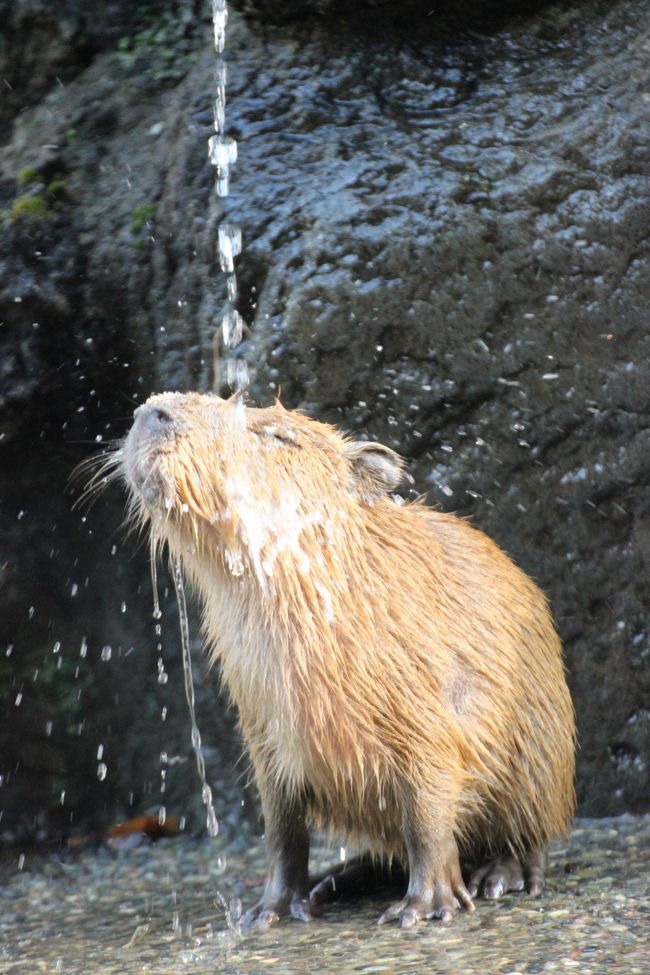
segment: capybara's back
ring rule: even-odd
[[[167,541],[204,599],[206,636],[236,705],[261,795],[270,862],[266,889],[250,916],[264,926],[282,913],[310,917],[307,866],[310,824],[324,826],[351,838],[375,855],[404,862],[410,875],[406,896],[382,915],[408,925],[423,917],[450,918],[459,904],[473,910],[472,894],[491,896],[525,886],[532,894],[542,891],[545,850],[551,837],[564,832],[573,814],[574,720],[557,637],[544,595],[491,540],[466,522],[418,503],[403,504],[390,495],[401,479],[400,458],[382,445],[351,442],[334,429],[279,407],[263,410],[209,396],[162,394],[141,408],[123,451],[126,478],[154,532]],[[461,875],[459,856],[476,864],[467,886]]]

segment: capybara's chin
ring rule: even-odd
[[[307,866],[310,827],[325,827],[381,861],[402,863],[409,877],[405,896],[381,916],[408,925],[429,917],[449,919],[460,906],[472,911],[474,895],[494,896],[523,887],[534,896],[543,889],[545,851],[551,838],[565,831],[574,809],[574,716],[564,674],[560,644],[542,591],[483,533],[451,515],[392,497],[403,475],[401,458],[381,444],[352,441],[333,427],[281,408],[254,409],[235,398],[171,393],[154,396],[139,409],[123,449],[123,471],[136,507],[183,567],[202,599],[206,644],[236,705],[262,802],[269,859],[267,886],[248,918],[263,927],[284,914],[306,920],[324,897],[322,884],[310,892]],[[356,875],[351,868],[337,876],[336,891]],[[475,863],[470,877],[461,875],[460,858]]]

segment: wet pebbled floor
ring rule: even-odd
[[[285,921],[265,933],[239,934],[237,917],[241,908],[253,902],[265,871],[262,844],[242,834],[232,841],[182,838],[115,855],[107,850],[88,850],[74,857],[5,851],[0,858],[0,973],[102,974],[247,973],[367,973],[408,975],[427,971],[513,975],[573,971],[588,975],[623,972],[627,975],[647,975],[650,970],[650,817],[623,817],[609,820],[579,821],[569,840],[552,851],[544,897],[535,901],[522,894],[508,895],[498,902],[479,901],[474,914],[459,914],[450,926],[431,921],[408,931],[375,924],[390,895],[332,906],[321,918],[308,925]],[[338,860],[337,851],[320,848],[313,860],[316,868]]]

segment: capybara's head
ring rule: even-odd
[[[248,408],[238,396],[225,400],[213,395],[165,393],[153,396],[135,411],[134,423],[123,447],[122,468],[140,514],[151,521],[157,535],[171,542],[198,546],[204,552],[216,547],[224,551],[229,564],[243,557],[259,574],[271,574],[274,553],[290,549],[300,557],[299,537],[305,527],[320,524],[325,532],[334,519],[352,516],[354,506],[373,505],[380,497],[394,490],[401,480],[402,462],[393,451],[379,444],[349,441],[332,426],[315,422],[278,404],[267,409]]]

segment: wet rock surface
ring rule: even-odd
[[[106,496],[86,515],[72,510],[67,478],[77,462],[127,430],[133,406],[155,389],[211,387],[215,325],[225,296],[214,244],[224,214],[242,226],[245,249],[238,266],[255,400],[265,402],[281,388],[283,402],[395,447],[409,459],[414,488],[444,508],[472,515],[548,592],[565,643],[580,732],[578,796],[585,814],[646,809],[650,743],[647,554],[650,258],[647,159],[649,79],[647,8],[643,0],[595,1],[555,6],[490,27],[376,9],[371,16],[303,19],[287,28],[231,16],[229,36],[228,128],[240,143],[240,158],[227,208],[216,201],[207,154],[214,91],[208,12],[180,2],[145,29],[109,27],[78,68],[58,80],[54,63],[23,98],[0,162],[0,487],[2,636],[0,644],[2,823],[7,835],[73,830],[84,817],[100,821],[164,802],[183,815],[195,790],[173,606],[168,598],[161,642],[151,619],[151,593],[144,555],[117,530],[123,513],[119,489]],[[212,775],[225,778],[240,746],[207,678],[198,714],[204,741],[213,743]],[[223,792],[238,816],[243,793],[234,776]],[[161,795],[161,752],[175,760]]]
[[[135,33],[146,26],[147,18],[169,10],[182,22],[182,13],[190,6],[173,0],[164,0],[155,4],[142,0],[111,0],[91,9],[80,0],[65,0],[53,5],[44,0],[0,0],[0,19],[3,29],[0,45],[0,75],[3,80],[3,96],[0,106],[0,128],[9,124],[17,112],[22,112],[50,90],[53,84],[63,85],[81,73],[99,52],[113,48],[125,34]]]
[[[627,817],[617,820],[581,821],[568,841],[552,851],[546,892],[539,900],[512,894],[496,902],[479,901],[475,913],[458,915],[451,924],[423,923],[409,931],[375,925],[386,899],[382,897],[335,905],[313,923],[283,922],[266,933],[241,934],[238,918],[242,907],[253,900],[264,873],[259,845],[244,833],[230,843],[184,840],[169,841],[118,856],[88,851],[76,859],[13,854],[0,864],[0,972],[58,971],[63,975],[84,975],[92,968],[119,973],[221,972],[258,973],[269,967],[280,973],[306,972],[419,973],[433,967],[442,972],[499,972],[509,975],[574,971],[590,975],[618,972],[646,975],[650,961],[647,938],[650,819]],[[321,849],[316,859],[326,865],[336,858],[336,851]]]

